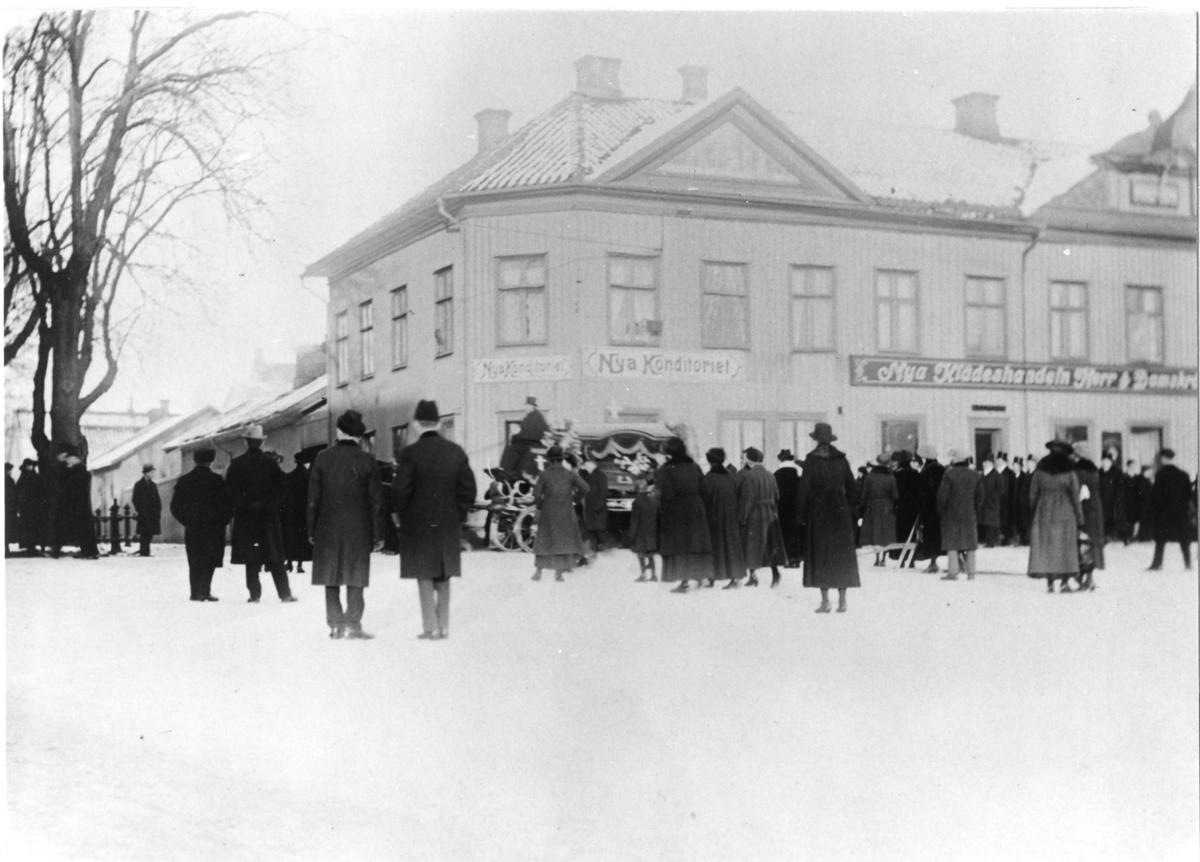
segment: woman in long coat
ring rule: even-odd
[[[747,573],[739,520],[737,479],[729,473],[724,465],[726,454],[722,448],[709,449],[705,457],[711,467],[705,477],[706,495],[704,499],[712,550],[713,577],[730,581],[723,589],[740,587],[740,579]]]
[[[845,455],[830,444],[837,439],[828,423],[818,423],[810,435],[819,445],[805,458],[797,498],[797,513],[804,532],[804,557],[803,586],[821,589],[821,602],[817,613],[829,613],[828,589],[835,588],[839,591],[838,613],[846,611],[846,588],[861,586],[855,547],[852,502],[855,498],[855,479]]]
[[[1092,551],[1095,569],[1103,570],[1105,566],[1104,548],[1105,538],[1103,503],[1100,476],[1097,466],[1088,457],[1088,453],[1084,444],[1076,443],[1074,447],[1075,472],[1081,487],[1081,497],[1088,497],[1081,501],[1081,508],[1084,515],[1082,529],[1087,534]],[[1090,575],[1079,580],[1079,589],[1094,589],[1094,580]],[[1083,488],[1087,489],[1087,493],[1082,493]]]
[[[942,546],[948,556],[948,573],[942,580],[954,580],[958,577],[960,551],[965,557],[968,579],[973,579],[975,575],[975,552],[978,546],[978,514],[984,502],[983,480],[980,474],[969,467],[967,453],[959,448],[951,448],[948,456],[951,466],[946,471],[937,492],[937,505],[940,517]]]
[[[572,570],[576,560],[584,551],[575,510],[576,501],[585,498],[589,491],[589,485],[583,478],[563,465],[563,449],[554,445],[546,453],[546,469],[539,475],[533,490],[534,503],[538,509],[538,527],[534,545],[535,565],[534,581],[540,580],[543,568],[554,569],[556,581],[564,581],[563,573]]]
[[[1048,592],[1054,593],[1054,580],[1061,580],[1060,592],[1069,592],[1068,579],[1079,574],[1078,531],[1085,520],[1079,498],[1080,486],[1071,457],[1071,445],[1065,441],[1053,440],[1046,444],[1050,453],[1039,461],[1031,483],[1030,500],[1033,516],[1030,533],[1029,577],[1046,579]]]
[[[747,586],[758,586],[758,580],[754,572],[759,568],[771,567],[773,588],[781,581],[778,567],[786,562],[777,508],[778,488],[773,476],[762,465],[762,452],[751,446],[745,453],[747,467],[738,477],[739,522],[741,526],[746,559],[745,563],[750,575]]]
[[[659,468],[656,484],[660,492],[659,551],[663,559],[663,582],[679,582],[675,592],[687,592],[689,579],[699,582],[713,579],[712,547],[703,495],[707,493],[706,481],[700,467],[688,456],[684,442],[679,437],[671,437],[663,447],[669,460]]]
[[[863,514],[858,543],[860,547],[878,547],[894,543],[897,535],[895,509],[899,489],[894,477],[888,467],[889,456],[881,453],[876,459],[876,463],[864,478],[858,501],[859,511]],[[875,566],[883,566],[883,553],[876,553]]]
[[[799,566],[801,555],[801,536],[796,516],[795,505],[800,476],[799,465],[795,462],[793,453],[786,449],[779,453],[780,466],[774,473],[778,491],[778,514],[787,560],[786,567],[795,568]]]

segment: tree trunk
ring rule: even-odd
[[[52,303],[51,310],[53,324],[50,378],[50,451],[54,456],[67,444],[79,447],[80,458],[87,459],[87,442],[81,431],[80,397],[88,368],[81,358],[81,339],[91,339],[91,333],[82,332],[82,306],[87,280],[71,279],[69,271],[60,275],[62,282],[52,294],[55,298]]]

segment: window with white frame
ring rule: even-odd
[[[749,349],[749,333],[747,283],[747,267],[741,263],[702,262],[702,346],[709,348],[726,348]]]
[[[1050,282],[1050,358],[1060,360],[1086,360],[1089,354],[1088,309],[1087,285],[1082,282]]]
[[[661,322],[658,318],[657,275],[657,258],[613,254],[608,257],[609,307],[609,334],[611,344],[657,346],[660,342]]]
[[[1003,279],[982,277],[967,277],[965,293],[965,351],[967,356],[978,357],[1004,358],[1006,354],[1006,328],[1005,283]]]
[[[792,350],[797,351],[831,351],[835,349],[834,296],[834,271],[832,267],[807,266],[797,265],[790,268]]]
[[[719,428],[721,444],[725,450],[727,460],[738,465],[745,448],[754,447],[764,452],[765,444],[766,418],[739,417],[721,419]]]
[[[453,352],[454,337],[453,326],[453,267],[446,267],[434,273],[435,327],[436,357],[446,356]]]
[[[391,356],[393,369],[398,369],[408,366],[408,301],[407,286],[401,286],[391,291],[391,311],[392,321],[391,344]]]
[[[877,347],[880,352],[895,353],[919,353],[917,273],[913,272],[885,270],[878,270],[876,274],[876,301]]]
[[[498,258],[497,263],[498,307],[499,322],[498,341],[500,345],[546,344],[547,292],[547,268],[545,255]]]
[[[335,315],[335,349],[336,381],[339,386],[347,384],[349,377],[349,350],[348,319],[347,312],[343,311]]]
[[[374,372],[373,303],[369,300],[359,305],[360,340],[360,376],[365,379],[373,376]]]
[[[1126,290],[1126,331],[1128,360],[1132,362],[1163,363],[1163,309],[1161,288],[1147,286],[1127,285]]]

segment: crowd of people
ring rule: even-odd
[[[1004,544],[1029,546],[1028,576],[1047,581],[1048,592],[1096,588],[1094,572],[1105,568],[1104,543],[1154,539],[1152,570],[1162,567],[1165,545],[1178,542],[1187,568],[1196,535],[1196,486],[1163,448],[1153,474],[1108,452],[1096,466],[1084,445],[1051,439],[1044,457],[985,456],[977,470],[965,449],[951,447],[944,467],[934,447],[882,453],[855,474],[829,423],[816,423],[812,449],[801,463],[785,449],[773,474],[765,468],[763,451],[749,446],[734,466],[723,448],[708,449],[703,470],[679,436],[666,440],[657,468],[638,474],[625,543],[638,557],[640,583],[661,580],[680,593],[726,581],[722,589],[759,586],[758,571],[769,568],[772,588],[781,583],[781,568],[803,568],[802,585],[820,590],[819,614],[831,612],[830,590],[838,590],[837,612],[847,611],[846,590],[860,586],[858,554],[874,555],[875,566],[890,559],[937,574],[939,557],[947,556],[947,580],[976,578],[976,549]],[[325,588],[326,620],[332,638],[370,639],[361,626],[372,555],[391,544],[400,557],[400,577],[417,581],[423,624],[422,639],[448,638],[451,579],[461,574],[462,524],[475,504],[477,485],[465,451],[440,435],[436,403],[421,400],[414,415],[419,438],[399,452],[396,465],[382,465],[359,445],[367,430],[359,413],[348,409],[336,422],[336,444],[312,456],[297,452],[295,470],[285,475],[278,457],[262,449],[266,434],[257,424],[244,430],[245,452],[232,459],[224,476],[212,471],[216,450],[206,444],[193,451],[194,468],[177,481],[168,510],[184,528],[192,602],[216,602],[210,588],[215,569],[223,565],[227,529],[231,524],[230,563],[244,566],[249,603],[261,601],[260,572],[268,571],[282,603],[295,602],[288,576],[311,560],[311,583]],[[578,565],[587,565],[609,540],[607,473],[594,461],[551,445],[540,470],[532,451],[539,428],[523,428],[527,444],[511,448],[533,482],[532,500],[537,512],[533,581],[552,570],[557,582]],[[82,559],[99,558],[87,470],[75,447],[61,450],[48,477],[27,459],[16,482],[6,464],[6,541],[33,555],[77,545]],[[151,537],[160,533],[162,503],[148,464],[132,495],[138,518],[139,554],[149,555]]]

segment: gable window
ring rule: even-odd
[[[967,277],[965,297],[965,351],[967,356],[1002,358],[1006,356],[1005,280],[995,278]]]
[[[365,379],[374,375],[373,307],[373,302],[369,300],[359,305],[360,338],[361,355],[360,360],[360,376]]]
[[[454,341],[453,334],[453,267],[447,267],[434,273],[435,317],[435,326],[436,358],[452,354]]]
[[[1132,362],[1163,363],[1163,317],[1161,288],[1144,286],[1128,285],[1126,289],[1126,331],[1128,360]]]
[[[1173,182],[1160,181],[1148,179],[1130,179],[1130,202],[1136,206],[1158,207],[1177,209],[1179,205],[1179,187]]]
[[[545,255],[500,258],[497,262],[499,345],[546,344],[547,293],[546,289],[547,271]]]
[[[391,351],[392,365],[393,369],[398,369],[408,366],[408,303],[407,286],[401,286],[391,291],[391,310],[392,318]]]
[[[347,312],[343,311],[335,315],[335,349],[336,381],[339,386],[348,384],[349,372],[348,320]]]
[[[710,348],[734,348],[747,349],[749,345],[746,265],[734,263],[704,262],[702,266],[702,346]]]
[[[1069,360],[1087,360],[1089,343],[1088,325],[1087,284],[1072,282],[1050,282],[1050,355],[1052,359]]]
[[[657,276],[657,258],[622,255],[609,255],[608,262],[609,301],[609,334],[611,344],[656,346],[660,344],[661,322],[658,317]]]
[[[834,270],[830,267],[804,266],[792,266],[790,271],[792,350],[797,351],[830,351],[834,349]]]
[[[917,274],[913,272],[878,270],[876,274],[876,303],[877,343],[879,352],[902,353],[919,353]]]

